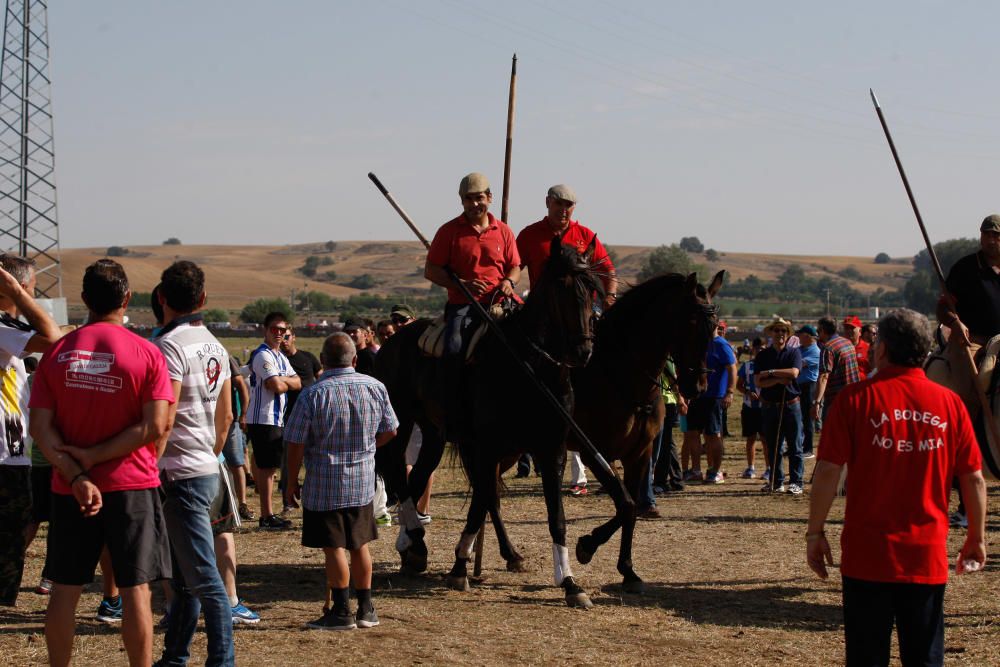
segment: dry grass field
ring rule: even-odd
[[[735,479],[742,469],[741,442],[727,439],[727,483],[717,486],[694,485],[658,500],[663,520],[639,522],[634,562],[649,586],[645,595],[623,595],[615,565],[618,542],[614,537],[587,566],[576,565],[574,571],[596,605],[588,611],[567,608],[552,581],[551,550],[538,478],[509,479],[503,509],[513,539],[528,559],[529,573],[506,573],[492,533],[487,533],[483,582],[468,593],[450,591],[443,583],[466,512],[466,484],[459,470],[445,467],[437,475],[429,529],[430,563],[426,576],[400,576],[393,546],[395,526],[374,543],[376,604],[383,624],[378,628],[341,633],[306,630],[302,624],[320,615],[323,592],[322,556],[299,545],[299,532],[264,533],[251,529],[238,535],[240,593],[262,617],[260,625],[239,627],[235,634],[237,660],[245,665],[396,664],[491,664],[834,665],[843,660],[839,581],[819,582],[805,565],[803,536],[808,499],[760,494],[757,481]],[[995,559],[981,573],[952,579],[946,596],[947,665],[1000,665],[1000,624],[996,618],[1000,571]],[[42,628],[45,599],[32,593],[44,555],[43,538],[31,545],[23,590],[16,609],[0,611],[0,648],[6,665],[39,664],[46,658]],[[93,616],[100,599],[99,585],[88,586],[79,608],[76,665],[125,665],[117,629],[97,622]],[[608,496],[596,494],[565,498],[570,543],[612,514]],[[989,548],[996,558],[1000,484],[990,483]],[[204,661],[206,640],[200,631],[194,642],[192,665]],[[828,532],[838,535],[844,501],[836,502]],[[948,549],[955,554],[964,535],[953,530]],[[156,631],[154,652],[162,650],[163,631]],[[154,604],[158,619],[163,604],[157,593]],[[296,530],[302,517],[293,514]]]

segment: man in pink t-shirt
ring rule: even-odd
[[[928,318],[907,309],[891,311],[880,320],[873,359],[878,372],[867,380],[846,386],[831,406],[824,424],[815,473],[806,538],[808,564],[822,579],[827,577],[826,565],[834,562],[823,528],[845,463],[850,468],[849,487],[841,542],[846,664],[853,665],[889,664],[891,631],[896,624],[902,664],[942,664],[944,652],[943,598],[950,565],[947,550],[949,494],[953,477],[958,477],[968,510],[968,532],[956,565],[959,572],[980,570],[986,557],[984,537],[986,498],[981,456],[968,413],[957,394],[929,380],[921,367],[934,341]]]
[[[103,258],[85,269],[82,297],[89,310],[88,324],[58,340],[45,354],[36,372],[30,400],[30,434],[54,467],[47,565],[54,584],[46,614],[46,636],[50,665],[69,665],[72,655],[76,608],[83,585],[90,582],[103,547],[107,545],[124,606],[122,635],[130,664],[150,664],[152,656],[152,620],[148,582],[171,576],[169,544],[158,492],[157,445],[169,430],[169,405],[174,402],[174,393],[162,354],[155,346],[124,328],[123,319],[131,294],[124,270],[119,263]]]

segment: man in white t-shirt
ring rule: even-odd
[[[172,583],[174,591],[161,664],[186,664],[200,612],[204,612],[208,649],[207,665],[234,665],[231,604],[217,566],[209,509],[219,490],[219,455],[226,440],[232,419],[230,366],[227,351],[204,325],[200,311],[206,300],[203,271],[191,261],[177,261],[162,273],[158,293],[166,324],[154,342],[163,354],[175,395],[173,428],[159,444],[161,480],[166,499],[163,507],[176,566]]]
[[[31,522],[30,461],[25,446],[27,431],[27,376],[21,356],[36,352],[43,352],[61,335],[52,318],[32,299],[35,282],[34,262],[15,256],[3,254],[0,258],[0,411],[4,424],[0,431],[0,606],[14,606],[23,574],[26,526]],[[28,321],[26,325],[15,318],[22,314]]]
[[[275,471],[281,467],[283,455],[283,438],[284,416],[288,391],[302,390],[302,382],[280,349],[280,344],[290,333],[291,328],[284,314],[279,312],[271,312],[264,319],[264,341],[251,355],[249,366],[250,399],[246,414],[247,434],[253,449],[252,466],[260,502],[259,528],[267,530],[283,530],[291,528],[291,522],[273,513],[272,498]]]

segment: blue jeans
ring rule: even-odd
[[[802,487],[804,470],[802,454],[802,417],[800,401],[793,403],[785,403],[783,414],[780,403],[764,405],[762,409],[762,424],[767,450],[768,465],[772,466],[771,483],[774,488],[781,485],[784,477],[781,452],[782,438],[784,439],[789,461],[789,482]],[[779,416],[781,423],[781,434],[778,433]]]
[[[448,356],[463,353],[467,347],[466,339],[475,320],[473,306],[469,304],[446,304],[444,316],[446,321],[446,328],[444,346],[444,354]]]
[[[198,477],[164,483],[166,498],[163,507],[175,563],[175,576],[171,583],[174,591],[174,597],[170,611],[170,619],[164,642],[164,653],[158,665],[185,666],[190,656],[190,646],[197,624],[199,615],[203,607],[208,645],[207,665],[231,665],[235,663],[232,625],[232,609],[216,564],[213,534],[208,510],[219,489],[219,474]]]
[[[813,453],[814,447],[814,429],[815,423],[811,416],[812,400],[812,394],[815,382],[803,382],[798,384],[801,397],[801,411],[803,420],[802,439],[802,450],[803,454],[809,454]]]
[[[226,464],[232,467],[238,467],[245,464],[245,436],[239,425],[238,421],[234,420],[230,428],[227,439],[222,451]]]

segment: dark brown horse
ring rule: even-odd
[[[462,387],[442,387],[441,363],[423,355],[416,344],[420,334],[430,323],[420,322],[407,326],[383,346],[376,360],[376,376],[385,383],[401,424],[397,438],[379,451],[377,465],[389,488],[401,500],[401,528],[396,544],[405,568],[419,572],[426,568],[427,554],[423,529],[416,517],[414,503],[423,493],[430,473],[437,467],[444,449],[445,391],[461,391],[464,397],[468,436],[457,445],[473,490],[466,523],[456,550],[456,562],[449,575],[449,584],[462,589],[468,588],[467,567],[474,540],[489,511],[501,545],[501,553],[508,562],[520,563],[520,557],[511,547],[500,517],[497,470],[498,462],[524,451],[532,453],[541,472],[553,545],[555,582],[564,589],[568,605],[590,606],[589,598],[575,582],[569,564],[560,486],[565,465],[567,424],[518,365],[497,335],[490,331],[479,341]],[[591,266],[593,247],[583,254],[554,240],[545,270],[522,308],[499,323],[502,335],[568,412],[574,409],[569,369],[587,364],[593,349],[592,321],[594,296],[603,289]],[[417,463],[406,480],[402,454],[414,422],[423,432],[423,443]]]

